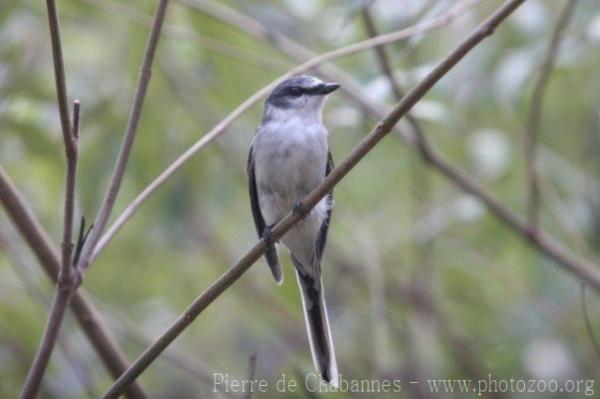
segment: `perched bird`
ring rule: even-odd
[[[312,358],[322,379],[334,385],[338,386],[338,372],[325,304],[324,293],[321,275],[321,263],[333,206],[332,192],[328,194],[308,214],[301,209],[300,201],[322,181],[334,167],[328,144],[328,132],[322,121],[323,106],[327,95],[339,88],[338,84],[325,82],[312,76],[298,75],[284,81],[275,88],[266,100],[262,121],[252,141],[247,167],[252,212],[258,234],[270,245],[264,256],[278,284],[283,281],[283,271],[278,259],[276,244],[272,241],[271,228],[291,210],[303,219],[280,239],[291,254],[301,295]]]

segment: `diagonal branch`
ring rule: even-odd
[[[542,63],[540,67],[541,71],[535,85],[530,105],[530,110],[527,125],[527,130],[524,140],[528,195],[527,198],[527,211],[529,226],[532,234],[537,234],[539,230],[540,195],[539,178],[536,163],[536,150],[538,142],[540,124],[544,98],[550,75],[553,69],[563,35],[572,15],[576,4],[576,0],[567,0],[565,5],[556,23],[547,49]]]
[[[295,58],[303,63],[294,68],[278,79],[260,90],[251,96],[195,143],[173,162],[136,197],[116,220],[99,241],[92,256],[91,261],[95,260],[100,253],[130,218],[134,216],[137,211],[152,194],[167,181],[185,164],[196,154],[218,137],[239,117],[273,89],[276,85],[288,77],[317,67],[331,60],[342,57],[380,45],[400,40],[434,29],[444,26],[456,18],[481,0],[464,0],[444,14],[411,27],[356,43],[318,56],[310,51],[298,45],[284,37],[263,29],[260,24],[248,33],[261,35],[258,37],[275,38],[280,45],[294,50]],[[342,84],[342,89],[362,106],[381,118],[386,115],[371,101],[366,101],[359,94],[361,90],[352,79],[338,72],[336,81]]]
[[[593,285],[595,289],[600,290],[600,281],[592,263],[579,257],[565,248],[561,244],[544,233],[537,237],[533,237],[529,228],[511,211],[507,208],[472,178],[427,145],[426,141],[419,142],[396,128],[396,132],[410,145],[414,147],[425,161],[461,190],[473,196],[491,213],[501,222],[527,240],[542,253],[555,261],[566,269],[585,279],[590,277],[598,283]],[[279,33],[269,29],[257,21],[222,5],[208,0],[197,0],[193,3],[189,0],[180,0],[192,7],[197,8],[233,26],[270,43],[281,51],[293,58],[302,61],[310,57],[313,53],[299,44]],[[386,106],[375,106],[362,92],[352,79],[341,70],[332,65],[325,65],[319,69],[322,74],[330,77],[340,83],[348,96],[355,100],[368,112],[374,117],[380,118],[385,115]],[[448,20],[448,15],[439,17]],[[461,5],[459,3],[454,9],[458,9]],[[462,4],[465,8],[468,3]],[[478,3],[472,1],[471,5]]]
[[[20,234],[34,253],[44,271],[53,282],[57,282],[61,261],[57,250],[53,245],[49,236],[36,217],[1,166],[0,167],[0,202]],[[80,289],[73,294],[70,306],[84,333],[112,377],[117,378],[127,367],[127,361],[123,351],[107,329],[98,309],[94,306],[88,295],[84,290]],[[136,381],[128,390],[126,394],[129,398],[142,398],[146,397]]]
[[[152,72],[152,66],[169,0],[159,0],[148,39],[140,72],[136,91],[132,105],[125,134],[108,189],[95,221],[91,235],[83,247],[80,260],[77,267],[80,272],[84,272],[88,266],[95,247],[103,232],[117,197],[137,131],[146,94]]]
[[[414,290],[407,290],[401,289],[408,292],[414,292],[418,300],[414,301],[414,305],[424,304],[429,313],[437,322],[440,336],[451,350],[456,360],[469,375],[475,376],[480,379],[484,376],[480,373],[483,368],[480,361],[470,349],[468,343],[459,336],[455,334],[443,312],[438,305],[432,292],[424,286],[418,287],[424,282],[415,284]],[[398,101],[403,97],[404,92],[393,71],[392,63],[384,46],[378,46],[374,49],[382,71],[387,78],[392,89],[394,95]],[[406,118],[415,135],[417,142],[427,150],[429,147],[426,141],[426,137],[418,120],[407,112]],[[369,36],[373,37],[379,34],[368,5],[362,9],[362,19]],[[421,272],[427,282],[431,272],[431,261],[432,243],[422,253],[423,259],[421,267]],[[426,176],[417,176],[417,170],[413,170],[413,180],[421,182],[417,186],[428,186]],[[410,299],[415,295],[409,295]]]
[[[484,39],[493,33],[497,26],[526,0],[509,0],[465,39],[430,72],[424,79],[401,100],[397,105],[351,152],[306,198],[301,201],[302,208],[309,211],[337,184],[391,131],[393,126],[445,75],[467,54]],[[155,343],[151,345],[115,383],[105,394],[103,398],[117,398],[123,390],[139,376],[161,353],[176,338],[197,318],[199,314],[238,279],[264,254],[267,244],[261,240],[212,284],[203,294],[198,297]],[[290,211],[272,230],[274,240],[279,239],[301,219]],[[600,288],[600,276],[593,270],[596,281],[596,288]]]

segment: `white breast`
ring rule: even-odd
[[[324,179],[328,150],[326,129],[320,122],[306,123],[302,118],[292,117],[283,121],[272,121],[261,127],[253,142],[253,154],[255,162],[255,173],[261,209],[266,222],[270,224],[277,222],[289,211],[295,202],[301,200]]]

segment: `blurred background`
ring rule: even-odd
[[[600,374],[600,363],[582,317],[581,282],[545,257],[421,159],[392,133],[336,187],[334,212],[323,269],[326,294],[340,371],[345,378],[419,380],[420,386],[403,385],[403,397],[449,397],[430,393],[424,382],[426,378],[494,378],[591,379]],[[186,0],[170,4],[135,145],[115,209],[114,217],[171,162],[249,96],[299,63],[265,41],[211,15],[214,4],[263,24],[318,54],[368,38],[362,9],[366,4],[380,33],[392,32],[448,11],[457,1],[377,0],[373,1],[261,0],[238,1]],[[152,196],[89,269],[84,283],[120,344],[133,359],[174,320],[182,310],[257,241],[250,210],[245,169],[250,140],[261,118],[262,101],[241,117]],[[525,218],[527,190],[523,145],[535,81],[564,1],[529,0],[418,103],[413,113],[436,149],[487,187],[504,204]],[[212,391],[213,373],[228,373],[231,378],[245,378],[251,354],[258,356],[256,376],[273,384],[284,374],[301,382],[313,370],[297,287],[288,255],[282,250],[286,282],[278,288],[262,259],[212,304],[140,378],[141,385],[155,397],[224,397]],[[579,0],[564,34],[543,102],[538,152],[542,227],[582,257],[598,261],[600,237],[600,3]],[[78,172],[77,217],[94,218],[106,189],[125,126],[155,2],[143,0],[58,0],[69,98],[82,100],[80,168]],[[64,154],[57,107],[45,3],[40,1],[3,0],[0,4],[0,162],[56,242],[60,241],[63,209]],[[5,214],[0,211],[0,397],[17,397],[42,332],[53,287]],[[43,385],[43,398],[98,397],[112,382],[72,316],[68,315]],[[442,28],[386,46],[396,78],[406,90],[414,86],[426,72],[502,2],[484,1]],[[377,121],[342,92],[334,93],[324,108],[334,160],[341,161]],[[366,99],[391,105],[397,101],[372,49],[333,61],[359,84]],[[590,289],[586,298],[591,326],[600,335],[600,298]],[[289,397],[364,397],[365,393],[310,394],[301,389]],[[274,391],[256,397],[280,397]],[[547,393],[526,397],[552,397]]]

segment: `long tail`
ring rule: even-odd
[[[310,277],[301,274],[296,270],[297,279],[300,289],[311,352],[314,364],[322,379],[327,382],[336,387],[339,385],[339,379],[337,365],[327,314],[321,278],[317,281]]]

